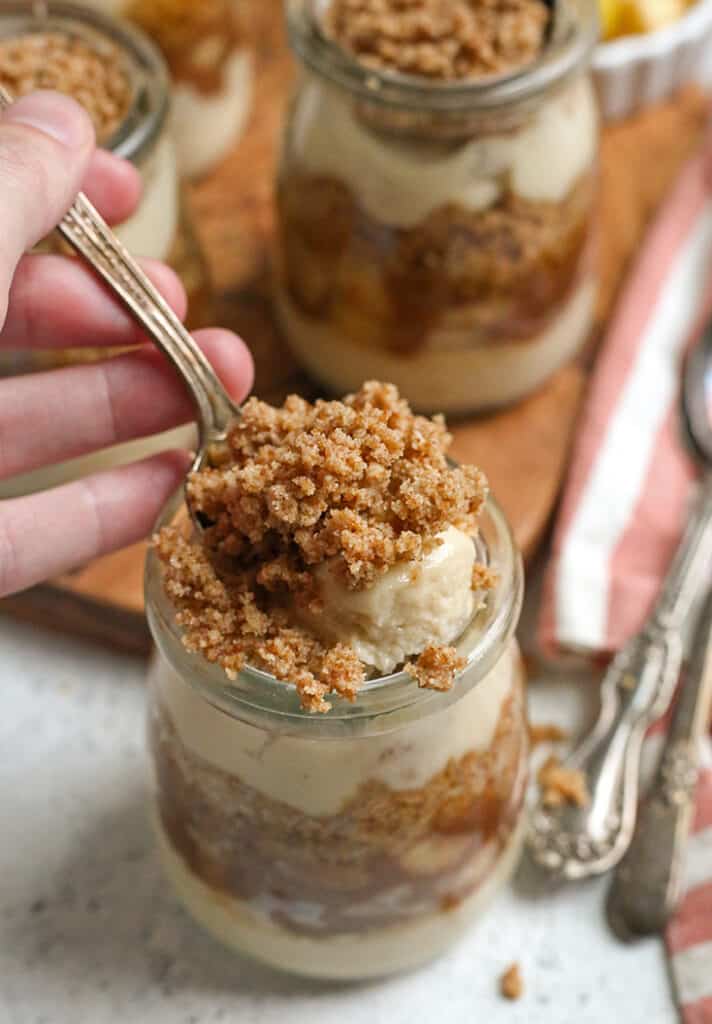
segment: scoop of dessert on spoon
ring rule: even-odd
[[[224,446],[230,426],[240,415],[240,410],[226,392],[206,357],[169,305],[83,193],[79,194],[57,227],[58,232],[99,275],[171,362],[188,387],[196,407],[199,443],[190,472],[199,470],[210,464],[216,449]],[[13,97],[0,85],[0,111],[11,105]],[[186,487],[186,503],[196,528],[202,531],[203,525],[195,514]]]

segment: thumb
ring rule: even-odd
[[[0,328],[4,322],[9,289],[17,263],[23,254],[56,226],[80,189],[94,145],[94,133],[90,119],[81,107],[67,97],[51,92],[36,92],[20,99],[0,115]]]

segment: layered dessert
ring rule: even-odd
[[[93,0],[87,0],[93,6],[127,18],[145,31],[159,46],[167,62],[173,82],[171,120],[181,174],[193,177],[204,173],[226,153],[242,134],[251,108],[253,72],[252,62],[253,36],[250,13],[251,0]]]
[[[541,0],[467,0],[451,5],[438,0],[331,0],[321,29],[329,45],[374,77],[374,98],[310,74],[295,99],[285,139],[278,185],[279,229],[277,306],[287,339],[305,368],[333,392],[355,387],[371,375],[394,380],[417,409],[460,413],[513,400],[532,390],[579,348],[591,323],[595,288],[590,244],[597,140],[597,116],[590,82],[578,73],[518,101],[488,107],[482,87],[514,75],[524,78],[545,51],[550,8]],[[432,105],[454,87],[461,89],[456,116]],[[408,109],[400,109],[394,91],[400,81],[408,84]]]
[[[163,527],[154,540],[157,593],[147,592],[148,613],[160,650],[152,675],[151,737],[156,771],[156,814],[160,848],[166,868],[191,913],[228,944],[288,970],[338,979],[383,974],[429,960],[452,942],[512,870],[519,846],[527,744],[520,659],[509,628],[485,651],[496,608],[514,599],[517,583],[504,577],[478,531],[485,509],[486,483],[480,471],[447,462],[449,438],[442,420],[415,416],[393,387],[371,383],[343,401],[308,403],[292,395],[278,410],[251,398],[212,466],[189,479],[189,496],[199,533],[186,517]],[[169,608],[171,646],[159,625],[161,602]]]

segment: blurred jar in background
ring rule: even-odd
[[[32,13],[25,2],[8,2],[0,10],[0,81],[15,97],[39,87],[57,89],[72,96],[87,109],[94,123],[99,144],[134,163],[140,170],[144,188],[139,206],[130,219],[115,229],[119,237],[134,255],[165,261],[179,274],[188,292],[191,323],[206,322],[209,303],[209,291],[205,265],[181,199],[174,145],[167,127],[169,80],[164,62],[152,43],[138,30],[103,14],[60,2],[44,5],[45,15]],[[59,353],[4,354],[2,368],[6,371],[90,358],[102,353],[91,349]],[[60,250],[63,245],[55,234],[42,243],[44,249]]]
[[[171,118],[180,174],[191,178],[205,173],[239,140],[246,125],[252,104],[254,29],[250,8],[252,0],[82,0],[92,6],[129,19],[154,39],[164,55],[173,81]]]
[[[115,229],[118,236],[134,255],[165,261],[181,276],[189,298],[189,324],[196,326],[209,318],[210,294],[205,265],[183,205],[173,140],[167,126],[169,103],[169,77],[162,56],[148,38],[135,27],[96,11],[61,2],[43,4],[34,14],[26,2],[4,2],[0,8],[0,83],[16,96],[40,87],[63,91],[84,105],[92,118],[100,145],[136,164],[144,181],[140,204],[130,219]],[[194,427],[190,426],[1,482],[0,499],[36,491],[167,448],[192,444]],[[106,357],[116,350],[86,348],[65,350],[0,353],[0,372],[14,373]],[[59,236],[53,233],[39,247],[49,251],[67,251]]]
[[[587,0],[559,0],[553,16],[540,0],[473,5],[471,13],[481,21],[456,33],[470,7],[464,4],[438,45],[422,40],[426,5],[385,0],[360,21],[358,0],[333,0],[326,8],[317,0],[289,0],[289,39],[304,69],[287,121],[278,180],[277,309],[286,338],[302,366],[331,394],[356,390],[365,379],[391,380],[418,411],[465,414],[515,401],[530,393],[579,350],[592,323],[596,290],[593,240],[599,120],[587,66],[597,30],[595,7]],[[465,69],[459,68],[451,53],[459,53]],[[445,4],[437,17],[451,17]]]

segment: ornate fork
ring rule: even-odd
[[[621,938],[628,939],[661,931],[676,907],[680,894],[685,846],[694,814],[694,798],[698,775],[699,743],[708,726],[712,694],[712,591],[708,596],[697,627],[688,674],[678,698],[658,770],[639,812],[634,835],[629,848],[616,870],[607,903],[607,914],[612,927]]]
[[[199,444],[191,469],[196,471],[208,463],[211,449],[225,441],[230,424],[240,417],[239,407],[230,399],[205,356],[168,304],[83,193],[79,193],[57,228],[62,237],[89,263],[172,363],[187,385],[195,404],[198,418]],[[0,109],[5,109],[13,101],[8,92],[0,85]]]
[[[645,731],[668,707],[678,679],[683,657],[681,631],[702,590],[707,586],[712,549],[712,473],[702,481],[687,528],[655,608],[642,631],[630,640],[613,661],[602,682],[600,715],[592,731],[567,761],[567,766],[584,771],[591,799],[586,807],[563,806],[550,809],[541,801],[533,812],[528,839],[529,852],[536,863],[547,872],[562,879],[575,880],[605,872],[617,864],[629,846],[635,826],[639,781],[640,752]]]

